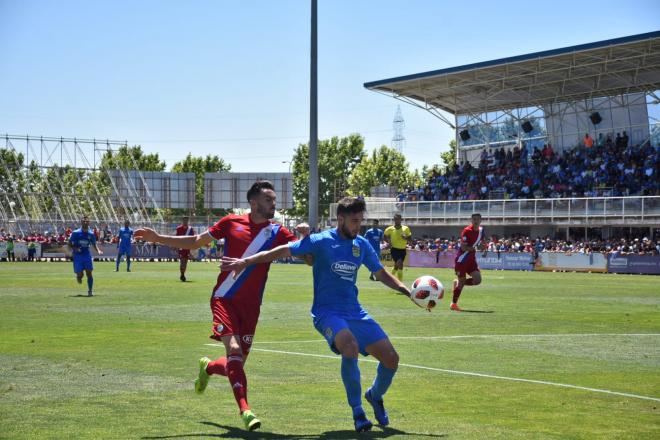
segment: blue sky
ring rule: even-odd
[[[129,144],[141,144],[147,152],[157,152],[171,165],[191,151],[195,155],[216,154],[230,162],[234,171],[286,171],[295,146],[308,139],[309,81],[309,0],[264,1],[70,1],[0,0],[0,133],[128,140]],[[392,121],[399,101],[364,89],[364,82],[636,34],[660,30],[660,2],[649,0],[609,1],[498,2],[319,0],[319,134],[321,138],[358,132],[365,135],[367,150],[392,142]],[[413,168],[438,161],[454,132],[424,110],[402,104],[407,145],[404,151]]]

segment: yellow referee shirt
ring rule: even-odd
[[[384,234],[387,238],[388,237],[393,248],[398,249],[406,249],[407,239],[411,237],[411,233],[410,228],[404,225],[401,225],[401,228],[398,229],[393,226],[390,226],[385,229]]]

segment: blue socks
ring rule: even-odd
[[[88,291],[90,291],[90,293],[93,289],[93,277],[88,277],[87,279]]]
[[[129,255],[127,255],[126,258],[127,266],[127,270],[130,270],[131,260]]]
[[[354,409],[354,413],[359,407],[359,412],[363,412],[361,405],[361,395],[360,372],[357,358],[350,358],[342,357],[341,372],[342,379],[346,392],[348,403]]]
[[[384,395],[387,391],[392,382],[394,376],[397,370],[395,369],[390,369],[386,367],[381,363],[379,363],[377,369],[377,374],[371,387],[371,394],[374,399],[378,400],[382,400]]]
[[[116,259],[116,271],[120,270],[119,269],[119,267],[121,260],[121,254],[118,254],[117,258]]]

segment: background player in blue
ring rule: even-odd
[[[115,272],[119,272],[119,267],[121,260],[122,255],[126,255],[127,272],[130,272],[131,258],[132,245],[131,244],[134,230],[130,228],[130,220],[125,220],[123,228],[120,228],[118,234],[119,238],[118,249],[118,253],[116,261],[116,268]]]
[[[380,245],[384,235],[383,230],[378,228],[379,224],[378,218],[373,220],[372,228],[367,230],[364,235],[373,248],[377,255],[380,261],[381,255],[381,249]],[[372,272],[370,275],[370,280],[377,281]]]
[[[87,216],[83,216],[81,220],[81,228],[74,230],[70,235],[68,243],[72,249],[73,259],[73,266],[77,282],[81,285],[83,276],[83,270],[87,277],[88,296],[93,296],[93,277],[92,273],[93,269],[92,258],[89,245],[93,245],[100,256],[104,253],[99,249],[95,235],[89,228],[89,220]]]
[[[356,284],[358,268],[362,263],[384,284],[410,297],[410,290],[390,273],[385,271],[372,247],[365,238],[358,235],[364,217],[365,205],[363,200],[346,197],[338,203],[337,212],[338,226],[334,229],[311,235],[300,241],[277,247],[269,251],[261,252],[244,259],[223,257],[222,271],[234,271],[234,277],[249,265],[263,263],[292,256],[313,255],[313,271],[314,298],[311,312],[315,328],[325,338],[333,352],[342,355],[341,375],[349,404],[352,408],[355,430],[361,432],[372,429],[372,423],[366,416],[362,406],[361,395],[360,372],[358,365],[358,355],[371,355],[379,360],[376,378],[364,397],[372,406],[377,420],[382,427],[389,424],[388,414],[384,407],[383,396],[389,388],[398,366],[399,357],[386,334],[379,325],[362,307],[358,301],[358,291]]]

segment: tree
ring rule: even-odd
[[[145,154],[140,145],[135,145],[131,147],[121,146],[117,151],[107,151],[102,157],[100,169],[115,169],[149,171],[164,171],[166,167],[166,163],[160,160],[158,153]]]
[[[452,139],[449,143],[449,150],[444,152],[440,154],[440,156],[444,164],[445,171],[454,167],[457,162],[456,157],[456,140]]]
[[[370,195],[373,187],[381,185],[391,186],[395,187],[397,191],[401,191],[407,186],[416,184],[415,173],[410,171],[404,155],[396,150],[384,145],[372,152],[371,156],[365,155],[350,175],[349,180],[349,190],[350,194],[355,196],[362,195]]]
[[[327,216],[329,212],[329,205],[345,194],[349,177],[353,170],[362,159],[364,155],[364,138],[358,134],[352,134],[345,137],[336,137],[318,142],[319,210],[321,216]],[[292,163],[294,206],[293,214],[308,217],[309,155],[309,144],[300,144],[295,150]]]
[[[189,153],[184,160],[174,164],[172,171],[177,173],[190,172],[195,173],[196,213],[202,215],[206,213],[204,206],[204,173],[214,173],[231,170],[231,165],[216,155],[203,157],[196,157]]]

